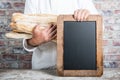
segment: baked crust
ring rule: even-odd
[[[27,14],[17,13],[13,13],[11,20],[10,27],[12,30],[12,32],[6,34],[6,37],[11,38],[26,38],[24,39],[28,38],[32,38],[29,36],[32,36],[32,32],[34,28],[36,25],[40,25],[41,28],[44,29],[52,24],[55,25],[57,25],[57,15],[47,14]],[[16,36],[17,35],[19,36]]]

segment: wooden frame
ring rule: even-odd
[[[57,54],[58,52],[57,57],[57,69],[58,75],[63,76],[101,76],[103,73],[103,55],[102,51],[103,53],[102,46],[102,17],[99,15],[90,15],[87,19],[86,21],[96,21],[96,39],[97,37],[96,41],[96,45],[97,45],[96,49],[97,51],[96,56],[96,60],[97,70],[64,70],[63,59],[64,50],[63,52],[64,49],[63,48],[64,43],[63,40],[63,31],[64,33],[63,29],[64,25],[63,27],[64,21],[75,21],[75,20],[72,15],[61,15],[58,17],[57,28]]]

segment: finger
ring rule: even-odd
[[[48,30],[48,34],[49,34],[55,30],[57,28],[55,24],[54,26],[53,26]]]
[[[57,29],[55,29],[51,34],[51,36],[55,36],[53,35],[57,34]]]
[[[87,19],[90,14],[88,10],[85,15],[85,21]]]
[[[34,33],[35,29],[36,29],[37,25],[32,29],[32,33]]]
[[[53,25],[54,24],[50,24],[50,26],[49,26],[44,30],[48,32],[51,28]]]
[[[77,21],[81,21],[82,10],[79,10],[78,13]]]
[[[81,13],[80,20],[83,21],[84,21],[85,16],[86,14],[86,10],[82,10]]]
[[[52,40],[56,38],[57,36],[57,34],[56,34],[50,39]]]
[[[87,12],[85,11],[83,19],[84,22],[86,19]]]
[[[57,32],[57,29],[53,30],[49,35],[50,37],[54,36]]]
[[[74,17],[76,21],[77,19],[78,10],[77,10],[75,11],[74,12]]]
[[[48,39],[52,40],[56,38],[57,36],[57,34],[55,32],[54,35],[53,35]]]
[[[39,26],[37,25],[33,28],[33,32],[38,32],[39,30]]]

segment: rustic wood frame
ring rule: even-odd
[[[96,57],[97,70],[64,70],[63,59],[63,53],[64,55],[63,51],[64,53],[63,49],[64,51],[63,46],[64,45],[63,38],[63,31],[64,33],[63,29],[64,29],[63,27],[64,21],[75,21],[75,18],[74,20],[73,15],[60,15],[59,17],[58,15],[57,26],[57,54],[58,52],[57,57],[57,69],[58,75],[63,76],[93,76],[91,77],[101,76],[103,73],[103,57],[102,42],[102,25],[103,27],[102,22],[102,17],[99,15],[90,15],[87,19],[86,21],[96,21],[96,35],[97,33],[96,38],[97,38],[96,41],[96,47],[97,45],[96,50],[97,50]]]

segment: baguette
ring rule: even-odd
[[[33,14],[29,14],[27,15],[20,13],[14,13],[12,17],[12,22],[10,23],[10,27],[11,27],[13,31],[18,32],[23,32],[27,33],[32,34],[33,28],[37,25],[39,24],[41,27],[45,27],[51,25],[49,24],[53,24],[56,25],[57,19],[57,15],[45,14],[35,14],[37,15]]]
[[[41,28],[44,29],[48,26],[52,25],[50,24],[57,25],[57,15],[47,14],[27,14],[17,13],[13,13],[10,25],[10,27],[12,30],[13,31],[8,33],[7,32],[6,37],[11,38],[16,38],[14,39],[18,38],[16,39],[20,38],[24,38],[27,39],[32,37],[32,32],[34,28],[36,25],[40,25]]]
[[[21,39],[19,38],[23,39],[21,38],[28,39],[32,38],[32,35],[31,34],[19,33],[17,33],[12,31],[10,32],[5,34],[6,37],[8,38]]]

